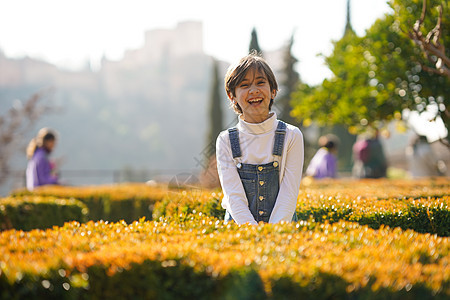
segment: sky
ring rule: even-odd
[[[169,29],[174,28],[179,21],[201,21],[203,25],[204,51],[215,58],[232,63],[247,54],[252,28],[256,29],[260,46],[264,52],[278,49],[285,45],[294,33],[293,55],[300,61],[296,66],[303,81],[310,84],[317,84],[331,75],[318,54],[330,54],[332,50],[332,41],[342,37],[346,21],[346,0],[224,0],[220,1],[212,0],[69,0],[0,0],[0,50],[9,58],[20,58],[27,56],[47,61],[65,69],[77,70],[85,66],[89,62],[94,68],[98,67],[103,56],[111,60],[120,60],[126,50],[137,49],[143,45],[145,31],[162,28]],[[351,5],[351,23],[357,34],[361,36],[379,18],[392,11],[385,0],[352,0]]]

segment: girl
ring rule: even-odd
[[[303,135],[300,130],[296,127],[278,120],[275,112],[270,110],[278,90],[278,84],[271,69],[264,59],[254,52],[240,59],[238,64],[230,67],[225,77],[225,89],[232,106],[239,116],[237,126],[219,133],[216,145],[219,177],[224,196],[221,207],[226,208],[225,221],[233,220],[238,224],[263,222],[276,223],[282,221],[296,220],[295,210],[302,174],[304,155]]]
[[[33,190],[35,187],[47,184],[58,184],[58,178],[54,171],[54,167],[48,159],[48,155],[51,153],[55,146],[56,140],[56,134],[51,130],[47,128],[42,128],[36,137],[31,140],[27,148],[27,158],[29,159],[26,172],[26,184],[28,190]]]

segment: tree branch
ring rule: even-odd
[[[37,122],[42,115],[54,110],[51,106],[45,105],[40,103],[41,99],[50,91],[42,91],[32,95],[32,96],[23,103],[20,101],[12,107],[2,116],[0,116],[0,185],[4,183],[10,174],[10,162],[12,157],[23,150],[23,137],[28,130]]]
[[[423,0],[423,5],[420,19],[416,21],[411,31],[408,33],[410,37],[421,49],[426,58],[435,65],[435,68],[425,67],[422,69],[450,78],[450,59],[445,54],[445,46],[439,42],[442,32],[442,23],[443,5],[438,5],[439,15],[436,25],[425,37],[421,30],[423,26],[427,8],[426,0]],[[430,55],[435,55],[438,59],[433,61],[430,57]]]

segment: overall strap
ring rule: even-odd
[[[236,127],[228,129],[229,136],[231,147],[233,158],[241,157],[242,155],[239,140],[239,133]]]
[[[275,134],[275,138],[273,150],[273,155],[277,156],[281,156],[283,151],[284,141],[286,133],[286,123],[280,120],[279,119],[278,124]]]

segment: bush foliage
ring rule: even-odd
[[[140,220],[131,222],[90,221],[86,223],[72,222],[52,229],[31,231],[11,230],[0,232],[0,299],[129,299],[304,299],[448,299],[450,295],[449,184],[446,178],[410,181],[392,180],[355,181],[347,180],[303,182],[298,199],[297,212],[301,220],[295,223],[239,225],[222,221],[224,211],[220,205],[222,192],[197,189],[157,192],[160,200],[154,200],[153,221]],[[150,199],[156,199],[146,187],[128,185],[125,189],[128,193],[127,197],[111,189],[108,194],[109,205],[131,210],[121,199]],[[91,192],[99,194],[100,189],[72,189],[73,195],[66,190],[66,197],[93,199]]]
[[[66,222],[72,221],[87,222],[88,208],[81,202],[74,199],[64,199],[51,197],[29,196],[25,196],[20,198],[0,198],[0,230],[14,229],[25,230],[50,228],[54,226],[61,226]]]
[[[124,222],[112,223],[103,222],[67,223],[62,227],[44,231],[35,230],[28,232],[12,230],[0,233],[0,250],[3,256],[0,268],[0,288],[2,299],[26,298],[93,299],[133,298],[138,299],[168,299],[191,298],[216,299],[251,299],[256,295],[263,299],[305,298],[314,299],[346,298],[353,299],[391,299],[395,298],[426,299],[446,299],[450,294],[449,239],[435,235],[421,234],[411,230],[392,229],[383,226],[376,230],[358,224],[341,221],[332,224],[301,221],[297,223],[246,225],[240,226],[196,214],[181,222],[168,220],[152,221],[139,220],[128,225]]]
[[[31,192],[26,190],[18,190],[13,192],[11,196],[18,197],[25,195],[50,196],[61,198],[73,198],[81,201],[88,207],[89,211],[88,220],[102,220],[113,222],[123,220],[130,223],[142,217],[146,217],[148,220],[152,218],[153,207],[156,202],[160,201],[167,193],[167,189],[162,187],[153,187],[143,184],[128,183],[124,184],[74,187],[72,186],[43,186],[36,189]]]

